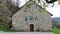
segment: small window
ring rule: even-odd
[[[29,20],[32,21],[33,19],[32,15],[31,17],[30,15]]]
[[[37,16],[33,19],[36,20],[38,21],[38,17]]]
[[[25,21],[28,21],[28,18],[26,16]]]
[[[25,12],[27,12],[25,7],[24,13]]]

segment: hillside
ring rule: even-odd
[[[52,22],[53,26],[58,27],[56,28],[60,28],[60,17],[54,17],[53,19],[52,17]]]
[[[54,21],[59,22],[60,22],[60,17],[55,17],[51,19]]]

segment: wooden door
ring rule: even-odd
[[[30,24],[30,31],[34,31],[34,25],[32,24]]]

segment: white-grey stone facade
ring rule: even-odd
[[[25,5],[12,16],[12,28],[16,30],[19,30],[30,31],[30,24],[33,24],[34,26],[34,31],[38,31],[36,30],[43,31],[48,31],[52,29],[52,23],[51,18],[51,14],[49,13],[44,9],[40,6],[39,6],[35,3],[34,3],[31,1],[29,2]],[[32,5],[28,8],[27,4],[28,6],[30,4]],[[33,17],[30,17],[34,19],[30,19],[29,20],[30,16],[31,16]],[[35,18],[36,16],[36,20]],[[24,12],[25,11],[27,12]],[[25,20],[25,18],[26,18],[26,19]]]

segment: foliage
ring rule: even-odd
[[[59,2],[60,4],[60,0],[56,0]]]
[[[31,8],[32,3],[29,3],[27,6],[27,8]]]
[[[3,22],[1,23],[0,24],[6,23],[7,22],[7,18],[6,17],[2,15],[1,17],[0,15],[0,22]]]
[[[42,14],[44,16],[46,16],[46,11],[43,11]]]
[[[39,9],[40,13],[44,16],[46,16],[46,14],[47,14],[45,9]]]
[[[9,32],[24,32],[24,30],[13,30],[8,26],[10,25],[4,24],[0,24],[0,31]]]
[[[38,9],[35,13],[38,15],[39,13],[40,15],[40,11]]]
[[[30,4],[27,4],[24,12],[28,12],[26,11],[29,10],[31,7],[32,3],[28,3]]]

